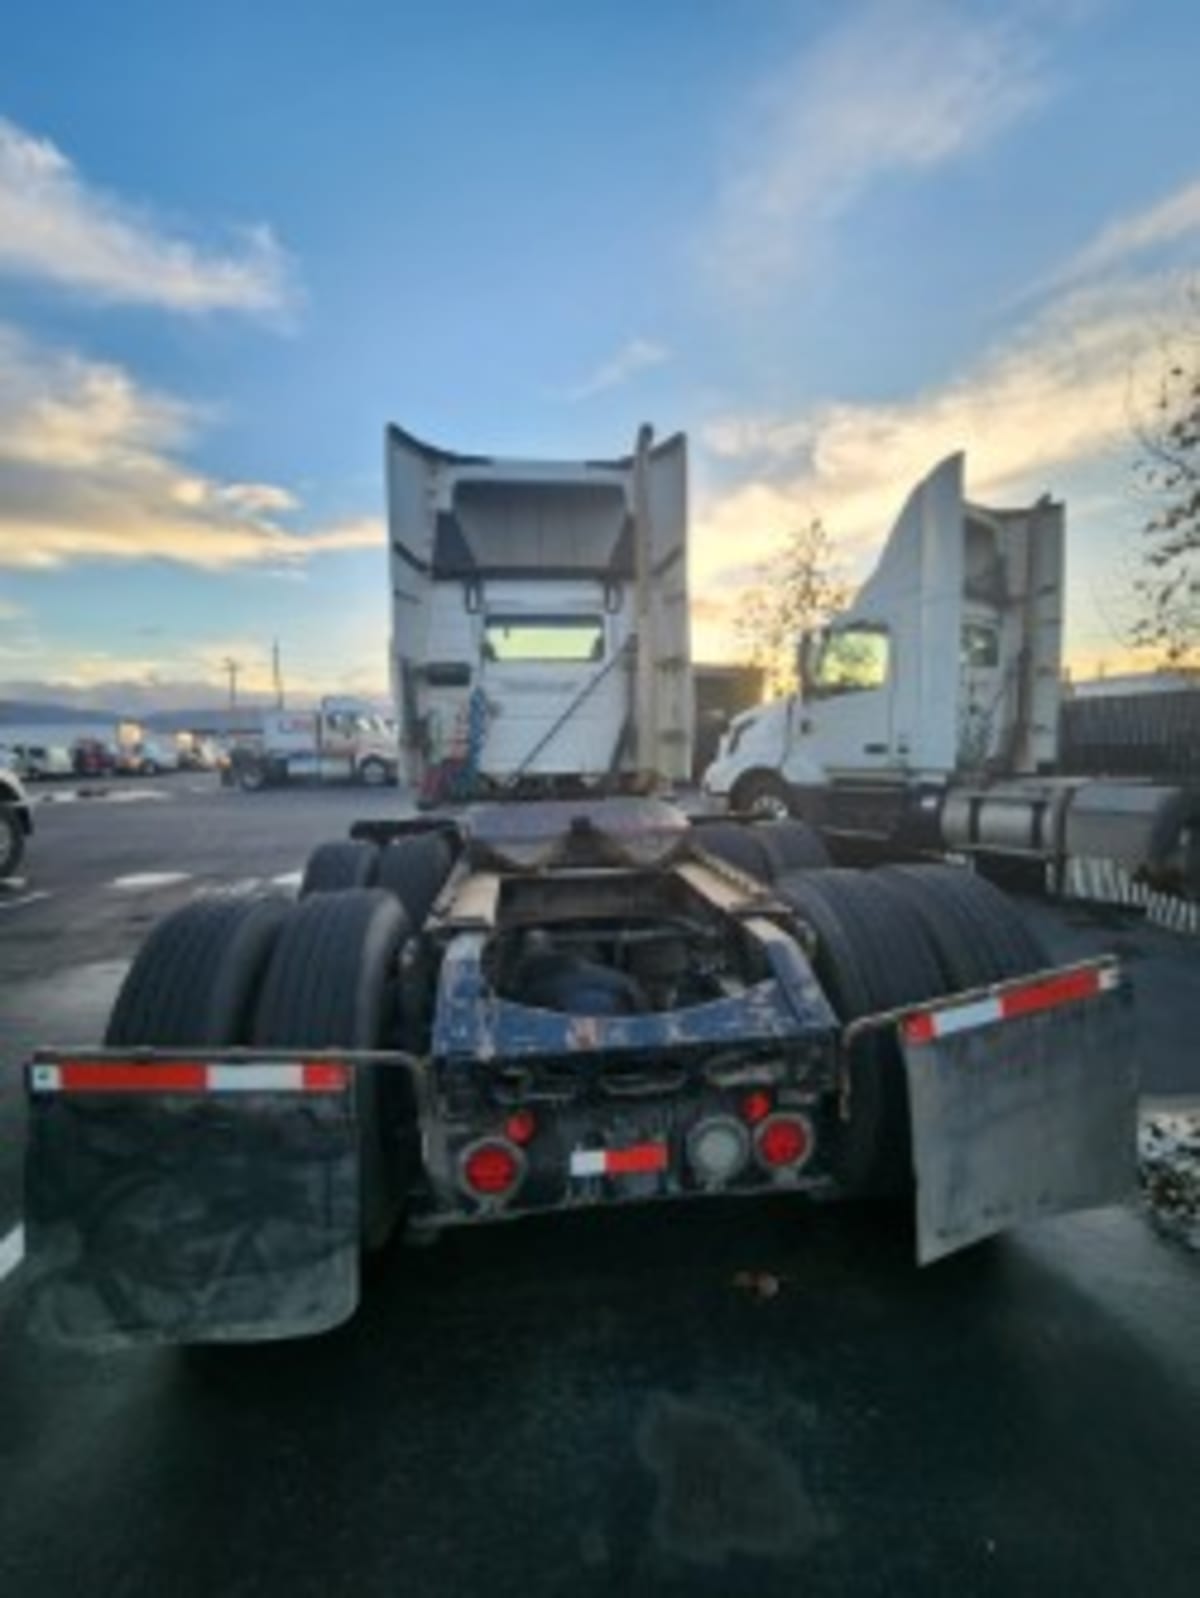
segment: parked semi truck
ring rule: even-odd
[[[686,444],[679,434],[657,445],[648,437],[626,458],[565,463],[496,460],[434,449],[393,426],[386,437],[393,614],[392,667],[406,780],[427,799],[644,787],[654,773],[666,781],[688,781],[693,716],[686,558]]]
[[[867,1199],[915,1207],[919,1259],[927,1262],[1019,1222],[1120,1197],[1134,1184],[1136,1086],[1128,983],[1114,958],[1054,967],[1008,900],[968,871],[933,865],[834,870],[816,832],[798,820],[693,822],[660,791],[688,769],[682,437],[658,448],[644,429],[630,458],[552,466],[450,455],[389,433],[395,659],[412,761],[432,767],[430,718],[455,716],[477,687],[499,701],[471,758],[493,797],[462,807],[363,823],[311,853],[298,897],[202,898],[161,921],[134,959],[97,1047],[40,1051],[27,1070],[26,1279],[33,1327],[66,1344],[236,1342],[310,1335],[345,1320],[359,1300],[362,1258],[400,1232],[418,1236],[552,1212],[710,1198]],[[615,657],[632,680],[597,714],[598,672]],[[585,624],[592,639],[585,662],[541,642]],[[537,631],[539,651],[505,661],[505,630]]]
[[[0,752],[0,882],[15,875],[23,859],[27,840],[33,833],[32,808],[27,794],[17,773]]]
[[[376,788],[396,781],[398,768],[396,733],[392,724],[366,701],[328,696],[313,710],[277,710],[264,713],[261,733],[237,741],[229,751],[229,779],[248,793],[294,781],[355,782]]]
[[[911,493],[870,576],[845,612],[798,640],[799,692],[733,719],[702,782],[709,799],[739,812],[799,816],[814,824],[842,855],[950,851],[973,856],[985,867],[1048,867],[1058,881],[1071,860],[1111,860],[1155,883],[1200,891],[1200,793],[1176,784],[1057,776],[1064,600],[1064,505],[1047,496],[1027,507],[994,509],[965,498],[963,455],[946,458]]]

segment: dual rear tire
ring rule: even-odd
[[[307,862],[300,889],[301,899],[317,894],[379,886],[401,903],[415,931],[423,925],[450,871],[454,855],[447,840],[438,832],[423,832],[400,837],[381,848],[367,840],[346,840],[323,844],[314,851]]]
[[[845,1022],[1038,971],[1051,963],[1013,906],[990,885],[958,867],[893,867],[874,872],[835,870],[787,873],[774,886],[814,933],[815,971],[840,1020]],[[905,1071],[894,1027],[864,1035],[850,1050],[850,1116],[834,1132],[833,1163],[840,1187],[850,1194],[866,1197],[906,1197],[913,1187],[911,1128]]]
[[[769,883],[792,871],[828,867],[833,863],[823,841],[815,830],[802,821],[788,819],[749,824],[726,820],[706,822],[695,827],[694,836],[700,848],[748,875]]]
[[[140,950],[118,994],[105,1036],[108,1047],[396,1050],[405,1042],[399,980],[401,947],[410,925],[397,898],[379,890],[352,889],[314,895],[296,904],[283,899],[202,900],[180,909],[160,923]],[[356,1102],[360,1142],[360,1234],[363,1247],[372,1251],[385,1243],[400,1210],[408,1174],[403,1156],[412,1143],[412,1115],[406,1072],[381,1066],[365,1066],[356,1073]]]

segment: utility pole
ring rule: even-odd
[[[223,666],[229,676],[229,706],[231,713],[237,710],[237,679],[240,668],[239,662],[228,656],[223,662]]]
[[[274,639],[272,649],[272,669],[275,697],[275,709],[283,710],[284,703],[284,694],[279,640]]]

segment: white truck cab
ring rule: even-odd
[[[451,453],[391,426],[386,441],[392,596],[392,669],[405,777],[427,799],[569,785],[612,787],[652,771],[669,782],[689,779],[692,703],[687,600],[686,440],[679,434],[656,445],[645,428],[633,453],[617,459],[546,462]]]
[[[958,773],[1032,773],[1048,770],[1055,757],[1060,665],[1063,564],[1063,505],[1045,498],[1026,508],[998,510],[971,503],[963,495],[963,457],[955,454],[936,467],[910,494],[873,571],[846,612],[799,641],[799,694],[735,718],[704,781],[706,792],[741,809],[782,811],[839,782],[862,784],[944,783]]]

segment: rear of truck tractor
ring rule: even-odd
[[[967,872],[936,866],[837,871],[802,823],[689,823],[677,810],[653,800],[487,806],[459,820],[359,824],[350,840],[321,846],[310,859],[299,898],[200,899],[161,922],[140,951],[117,998],[101,1049],[41,1052],[28,1069],[27,1237],[31,1318],[41,1334],[71,1343],[246,1341],[313,1334],[345,1320],[358,1302],[361,1257],[395,1235],[612,1204],[778,1194],[914,1201],[923,1262],[1023,1220],[1120,1198],[1133,1184],[1135,1092],[1128,989],[1111,959],[1055,970],[1008,900]]]

